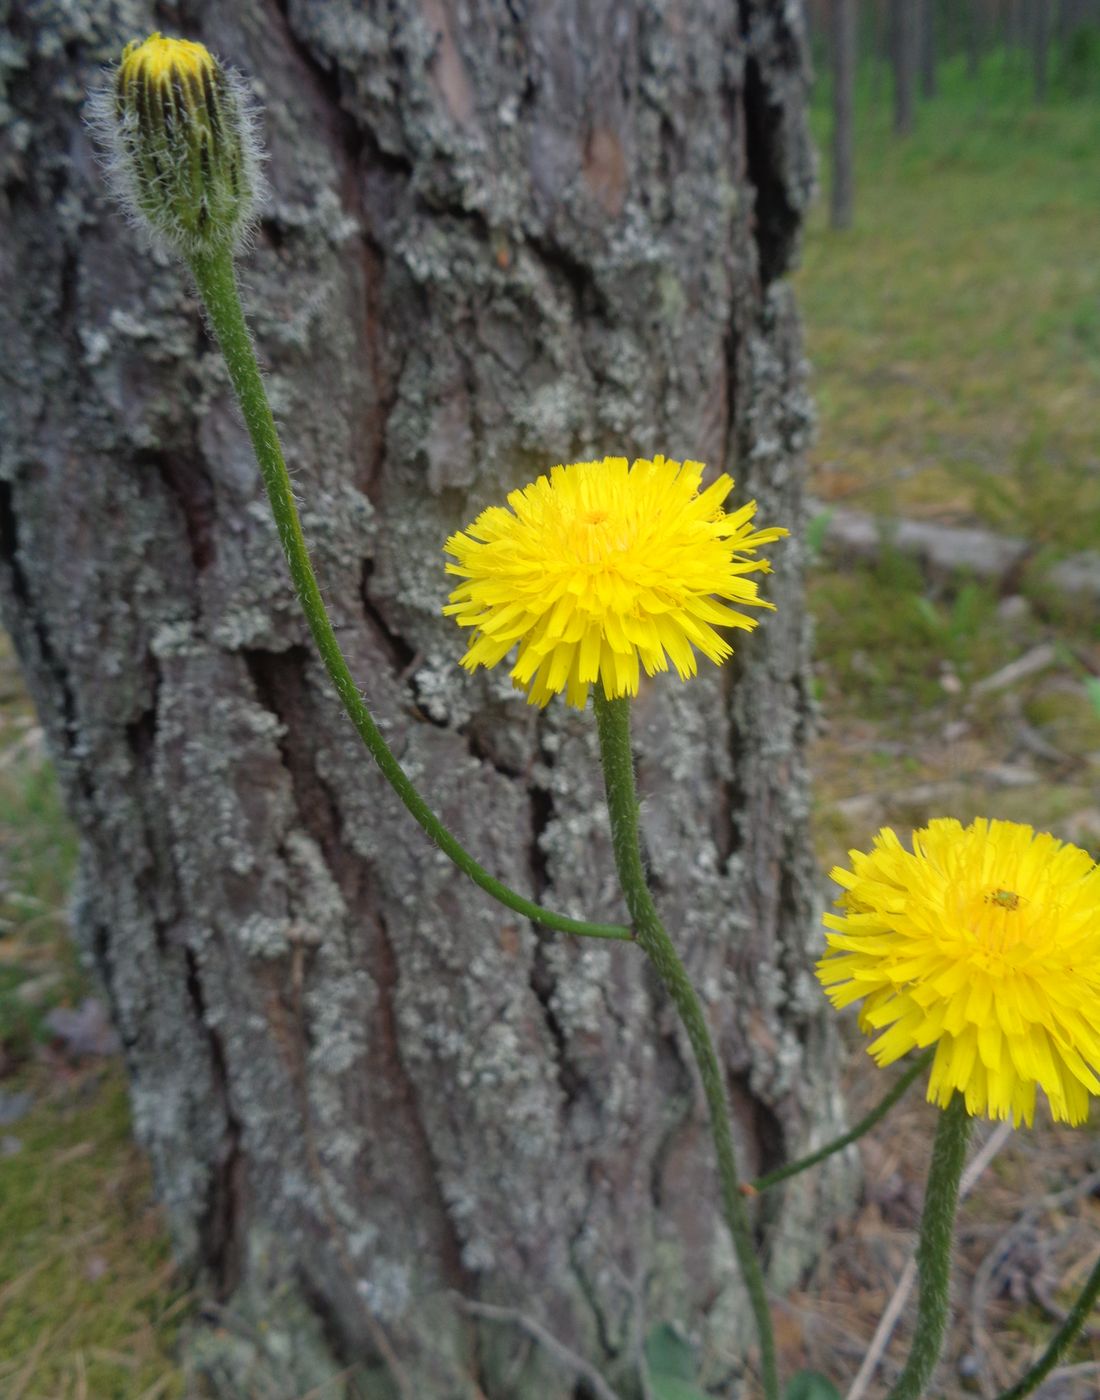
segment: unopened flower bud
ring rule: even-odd
[[[94,121],[109,152],[111,173],[122,200],[159,241],[188,257],[238,245],[248,229],[263,190],[251,103],[239,77],[221,64],[202,44],[154,35],[128,44],[107,88],[95,97]]]

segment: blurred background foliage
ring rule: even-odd
[[[1011,816],[1100,850],[1100,90],[1100,0],[807,0],[815,69],[811,120],[823,154],[823,195],[809,221],[798,285],[820,425],[810,456],[809,595],[816,628],[815,682],[822,720],[813,753],[822,870],[886,821],[907,827],[935,814]],[[41,734],[6,642],[0,649],[0,1392],[6,1397],[153,1397],[184,1394],[187,1385],[172,1356],[177,1330],[198,1302],[173,1273],[144,1161],[130,1142],[123,1073],[102,1009],[66,938],[75,845],[61,809]],[[962,1240],[963,1312],[952,1347],[950,1393],[989,1393],[989,1377],[1007,1384],[1046,1333],[1086,1249],[1100,1249],[1100,1212],[1093,1189],[1046,1207],[1044,1193],[1100,1168],[1092,1135],[1045,1128],[1000,1161],[994,1187],[966,1209]],[[787,1363],[852,1376],[896,1278],[915,1218],[925,1134],[918,1102],[897,1120],[889,1143],[864,1147],[866,1185],[859,1213],[780,1320]],[[1039,1291],[1011,1273],[1012,1255],[990,1274],[988,1241],[1029,1210],[1039,1229]],[[1100,1342],[1086,1336],[1071,1358],[1059,1395],[1096,1396]],[[849,1090],[856,1107],[878,1088],[855,1056]],[[844,21],[853,47],[844,63],[837,29]],[[845,208],[834,197],[838,171],[848,187]]]

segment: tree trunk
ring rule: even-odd
[[[869,98],[872,106],[877,108],[882,98],[884,84],[887,74],[892,74],[892,33],[893,21],[892,0],[877,0],[870,6],[870,18],[865,20],[864,31],[867,36],[865,43],[872,56],[869,90]]]
[[[1081,22],[1082,16],[1082,8],[1081,0],[1060,0],[1058,7],[1058,40],[1060,47],[1066,45]]]
[[[983,0],[969,0],[964,16],[965,36],[966,68],[967,77],[972,80],[979,76],[984,32],[983,20],[984,16]]]
[[[1028,20],[1026,10],[1027,0],[1008,0],[1007,17],[1007,48],[1018,51],[1027,47],[1030,40]]]
[[[1031,9],[1031,32],[1033,67],[1034,100],[1040,106],[1046,102],[1048,83],[1048,67],[1050,32],[1049,0],[1032,0]]]
[[[922,97],[926,99],[934,98],[937,90],[936,72],[937,44],[936,26],[937,22],[936,5],[935,0],[921,0],[920,17],[920,84]]]
[[[856,0],[832,0],[831,17],[831,45],[833,102],[832,179],[830,206],[831,224],[834,229],[848,229],[852,224],[854,192],[854,91],[857,56],[857,17]]]
[[[656,1320],[681,1318],[728,1358],[746,1315],[721,1220],[701,1097],[683,1036],[636,948],[569,941],[525,925],[463,880],[422,836],[364,755],[309,645],[227,380],[181,268],[145,252],[106,200],[80,116],[84,88],[164,7],[14,4],[4,127],[4,284],[22,291],[0,309],[6,363],[0,480],[0,595],[83,840],[75,932],[106,986],[131,1073],[135,1131],[150,1153],[179,1256],[219,1307],[190,1354],[213,1392],[295,1396],[347,1365],[373,1396],[566,1396],[572,1377],[517,1328],[472,1318],[456,1297],[515,1305],[611,1375],[630,1372],[639,1339]],[[620,917],[589,714],[526,708],[502,673],[469,677],[456,665],[463,641],[444,617],[443,540],[477,511],[554,463],[605,453],[690,455],[733,471],[765,519],[793,526],[766,591],[779,607],[739,649],[739,666],[647,684],[635,708],[646,839],[661,903],[703,996],[725,1062],[745,1173],[754,1173],[836,1126],[833,1039],[809,967],[818,942],[804,747],[811,716],[799,533],[808,409],[797,313],[785,282],[814,176],[805,123],[807,77],[798,7],[783,0],[712,0],[674,11],[622,0],[466,7],[449,0],[195,3],[186,6],[187,30],[262,86],[273,198],[244,269],[245,292],[326,597],[354,671],[402,760],[455,832],[500,876],[558,908],[594,918]],[[845,1173],[841,1168],[793,1185],[780,1212],[765,1198],[772,1286],[784,1288],[812,1256]]]
[[[915,102],[920,50],[920,0],[893,0],[894,127],[895,134],[902,136],[910,135],[914,128]]]

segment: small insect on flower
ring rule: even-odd
[[[868,1049],[880,1065],[890,1064],[913,1049],[936,1045],[927,1097],[944,1108],[960,1092],[971,1114],[1033,1122],[1037,1090],[1043,1090],[1055,1119],[1077,1124],[1087,1118],[1090,1096],[1100,1094],[1100,869],[1086,851],[1014,822],[977,820],[965,829],[955,820],[937,819],[913,834],[911,853],[888,828],[880,831],[870,852],[850,851],[851,869],[837,868],[832,876],[843,888],[838,914],[825,916],[829,950],[817,965],[817,975],[836,1008],[861,1001],[860,1028],[876,1034]]]
[[[264,193],[253,105],[238,74],[221,64],[202,44],[155,34],[127,45],[107,85],[91,98],[92,127],[106,155],[108,171],[117,195],[136,221],[159,243],[188,258],[238,246],[246,235]]]
[[[625,457],[562,465],[507,498],[510,509],[491,507],[446,543],[447,571],[461,579],[443,611],[472,632],[463,667],[494,666],[518,645],[512,678],[531,703],[545,706],[554,694],[564,692],[569,704],[583,709],[591,686],[598,679],[609,699],[637,694],[641,667],[650,675],[673,666],[683,680],[697,672],[696,648],[717,665],[734,651],[717,627],[753,630],[759,620],[745,609],[770,609],[750,575],[770,572],[770,563],[756,551],[789,533],[782,527],[753,528],[755,501],[727,513],[723,504],[734,482],[724,473],[702,492],[703,463],[656,458],[628,463]]]
[[[1026,901],[1015,891],[998,888],[988,893],[985,897],[986,902],[995,905],[1004,910],[1012,912],[1019,910]]]

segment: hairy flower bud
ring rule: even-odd
[[[239,77],[221,64],[202,44],[154,35],[127,45],[109,85],[94,98],[93,121],[109,153],[109,168],[121,199],[156,240],[189,257],[237,245],[248,230],[263,189],[252,107]]]

